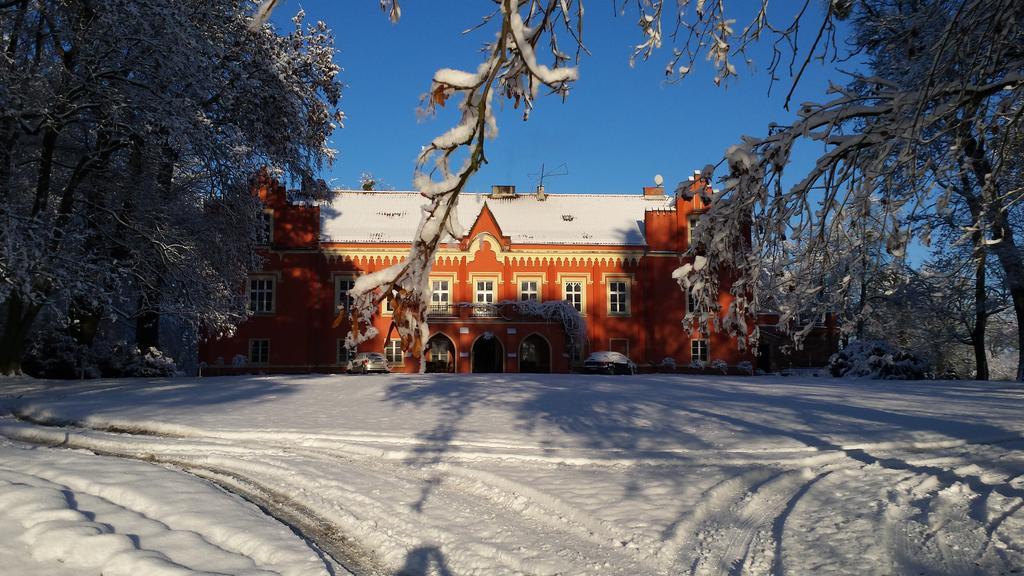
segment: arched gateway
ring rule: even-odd
[[[551,373],[551,352],[549,343],[539,334],[532,334],[524,339],[521,344],[518,355],[519,359],[519,372],[524,373]]]
[[[503,364],[504,351],[501,343],[492,333],[486,333],[475,340],[472,347],[471,354],[472,372],[477,373],[498,373],[503,372]]]
[[[427,356],[426,368],[426,372],[431,373],[453,373],[457,370],[455,364],[456,360],[455,348],[451,339],[442,333],[437,333],[428,340],[425,352]]]

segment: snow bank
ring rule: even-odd
[[[252,576],[328,574],[319,556],[289,530],[249,504],[190,476],[148,464],[79,452],[31,450],[0,440],[0,527],[10,556],[23,556],[23,560],[11,559],[4,567],[21,576],[58,573],[64,569],[78,575],[171,576],[225,574]]]

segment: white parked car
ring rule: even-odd
[[[371,372],[384,373],[391,372],[388,363],[383,354],[374,352],[364,352],[356,355],[352,362],[352,366],[351,371],[357,373],[367,373]]]

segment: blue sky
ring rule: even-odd
[[[671,52],[666,45],[647,62],[629,68],[628,57],[641,36],[632,14],[614,15],[612,1],[587,2],[584,40],[591,53],[581,61],[579,81],[565,103],[555,97],[539,98],[528,122],[508,104],[498,113],[499,137],[488,144],[488,163],[469,184],[470,191],[487,191],[492,184],[514,184],[521,191],[532,190],[542,161],[551,170],[564,164],[568,174],[547,179],[548,192],[585,193],[637,193],[662,173],[669,188],[706,164],[717,162],[726,148],[739,141],[741,134],[762,134],[770,121],[784,122],[794,116],[782,108],[790,78],[783,77],[769,94],[766,67],[771,55],[767,45],[754,52],[755,69],[738,64],[742,77],[731,79],[727,87],[714,87],[712,66],[701,60],[691,75],[681,82],[666,85],[662,72]],[[342,107],[348,117],[344,128],[335,133],[332,146],[339,151],[338,160],[322,174],[332,186],[357,187],[361,172],[368,172],[395,189],[410,190],[415,158],[421,147],[453,124],[453,111],[423,120],[416,115],[421,96],[427,90],[434,70],[445,67],[474,70],[481,57],[479,49],[493,34],[490,28],[463,35],[461,31],[476,24],[491,2],[404,0],[402,21],[392,25],[372,0],[282,0],[273,17],[282,30],[292,26],[288,19],[302,7],[310,20],[324,19],[335,31],[344,89]],[[834,65],[812,64],[800,84],[794,102],[823,99],[828,80],[845,81]],[[795,169],[811,164],[811,150],[798,157]]]

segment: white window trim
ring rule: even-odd
[[[693,231],[695,230],[702,215],[702,213],[691,213],[687,219],[687,249],[692,243],[693,235]]]
[[[343,281],[351,281],[354,283],[358,277],[358,275],[353,273],[349,274],[342,273],[340,274],[335,274],[333,278],[334,282],[334,308],[335,314],[339,313],[343,307],[340,301],[339,294],[340,296],[340,283]]]
[[[537,302],[541,302],[544,300],[543,295],[543,287],[545,283],[544,276],[538,273],[515,273],[513,276],[513,281],[516,288],[516,293],[515,297],[517,301],[520,301],[522,296],[522,282],[537,282]]]
[[[690,354],[691,362],[695,360],[703,362],[710,362],[710,344],[708,339],[704,338],[691,338],[690,343]],[[704,342],[705,358],[700,358],[699,355],[694,355],[694,344],[700,342]]]
[[[523,295],[529,293],[523,289],[523,283],[533,283],[536,285],[531,293],[535,298],[531,299],[537,302],[542,302],[542,281],[538,278],[528,277],[518,278],[516,282],[517,290],[517,301],[523,301]]]
[[[393,310],[389,310],[388,307],[389,301],[387,297],[382,299],[380,304],[381,316],[388,317],[393,316]]]
[[[633,279],[631,275],[609,275],[603,278],[603,283],[606,284],[606,305],[605,310],[608,316],[621,317],[629,317],[632,313],[632,289]],[[625,286],[625,311],[612,311],[612,282],[622,282]]]
[[[260,224],[262,227],[263,223],[262,215],[269,214],[269,230],[264,242],[257,244],[260,246],[269,246],[273,245],[274,241],[275,217],[273,208],[266,208],[262,210]]]
[[[278,286],[278,279],[275,275],[267,274],[250,274],[246,281],[246,293],[249,303],[249,312],[255,316],[266,316],[276,314],[276,306],[278,302],[277,290]],[[257,311],[251,309],[252,303],[252,280],[269,280],[271,284],[270,292],[271,294],[271,303],[270,310],[265,310]]]
[[[384,352],[383,352],[389,366],[395,366],[404,365],[405,361],[405,354],[401,347],[401,340],[396,338],[392,338],[385,343]],[[393,361],[388,358],[388,353],[389,345],[397,343],[399,361]]]
[[[488,273],[483,274],[477,273],[475,274],[470,274],[469,278],[470,292],[469,296],[471,307],[482,303],[477,301],[477,282],[484,281],[493,281],[493,298],[492,305],[502,300],[501,281],[500,274]],[[474,312],[477,314],[482,314],[482,312]]]
[[[269,365],[270,349],[270,338],[250,338],[248,344],[249,364],[260,365]],[[266,350],[266,360],[262,361],[256,361],[253,356],[253,345],[257,342],[265,342],[267,343]]]
[[[582,315],[586,317],[588,308],[588,283],[586,278],[582,277],[560,277],[559,282],[561,289],[561,299],[566,301],[566,286],[570,283],[579,283],[581,289],[580,292],[580,305],[582,309],[578,312]]]
[[[455,275],[434,275],[429,278],[431,292],[430,297],[430,301],[431,305],[434,305],[433,294],[433,282],[444,281],[448,282],[447,294],[448,294],[447,306],[454,306],[454,291],[456,280]]]
[[[471,302],[476,304],[476,283],[479,281],[493,281],[494,291],[494,301],[497,302],[501,300],[501,275],[494,273],[486,273],[482,274],[478,273],[474,273],[469,276],[470,294]]]

